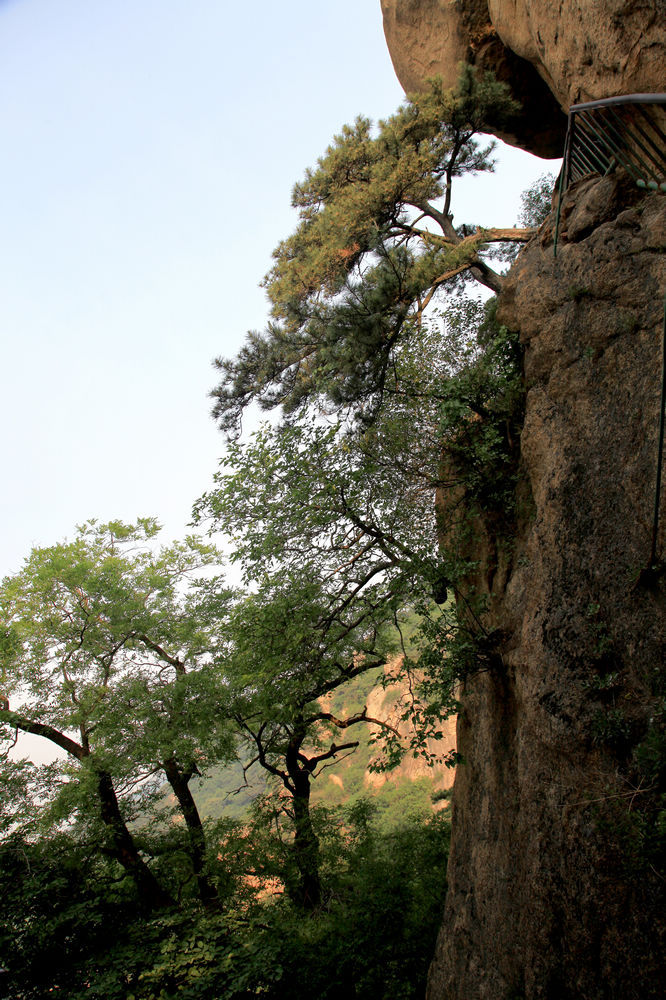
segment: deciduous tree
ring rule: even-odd
[[[284,873],[288,889],[296,905],[315,910],[322,900],[318,841],[309,811],[312,780],[323,770],[356,749],[359,743],[353,734],[359,726],[370,725],[399,736],[389,722],[368,716],[367,706],[341,717],[328,709],[326,698],[360,674],[384,666],[396,643],[388,631],[401,598],[390,595],[380,581],[365,586],[362,593],[342,594],[337,586],[331,588],[314,577],[309,568],[297,576],[286,569],[279,572],[236,606],[232,627],[234,643],[225,663],[225,675],[247,772],[255,763],[277,779],[286,795],[281,807],[290,819],[295,877]]]
[[[205,869],[205,832],[188,784],[195,774],[233,754],[233,745],[219,709],[222,689],[210,667],[211,653],[219,650],[219,634],[230,594],[206,580],[191,582],[192,574],[220,560],[214,548],[193,538],[155,551],[154,540],[159,528],[154,520],[144,519],[133,525],[91,522],[81,527],[73,541],[33,551],[19,574],[4,580],[1,587],[3,704],[0,710],[0,735],[7,748],[22,732],[39,736],[66,755],[47,800],[52,819],[77,821],[118,861],[135,882],[141,903],[148,908],[169,904],[169,894],[154,875],[128,825],[151,789],[155,790],[166,780],[170,785],[186,826],[191,867],[202,899],[209,903],[216,894]]]

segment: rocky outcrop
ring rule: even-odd
[[[488,0],[487,5],[491,23],[504,44],[518,56],[535,66],[565,111],[573,103],[619,94],[661,92],[665,85],[666,41],[666,5],[660,0],[573,0],[557,4],[549,0]]]
[[[666,59],[666,6],[662,0],[576,0],[556,4],[548,0],[381,0],[386,38],[398,78],[407,92],[417,91],[426,77],[440,73],[449,87],[455,85],[460,60],[470,62],[482,69],[489,69],[509,84],[524,112],[499,136],[540,156],[558,157],[562,152],[566,112],[572,103],[619,94],[663,91]]]
[[[414,781],[426,778],[432,785],[433,794],[450,789],[454,783],[455,770],[444,762],[456,753],[456,719],[452,716],[444,721],[440,733],[440,739],[426,739],[425,744],[426,754],[407,754],[396,768],[389,771],[366,770],[364,781],[367,788],[377,790],[390,783],[398,786],[405,780]],[[375,685],[366,702],[368,714],[375,718],[382,719],[398,729],[406,745],[414,734],[406,712],[410,707],[412,699],[409,683],[404,679],[386,686]],[[377,727],[371,727],[374,736],[381,739],[381,733]],[[389,677],[395,667],[391,665],[383,671]],[[395,666],[400,666],[399,660]]]
[[[360,726],[354,736],[360,743],[357,753],[340,757],[334,770],[325,769],[320,772],[321,780],[313,783],[312,804],[331,805],[331,784],[342,794],[335,795],[335,801],[346,802],[349,796],[361,794],[381,796],[388,786],[405,786],[406,782],[427,781],[433,801],[433,811],[438,811],[448,805],[448,796],[443,794],[453,786],[455,770],[451,764],[456,748],[456,719],[451,717],[444,722],[438,739],[426,739],[425,746],[426,754],[407,752],[398,765],[388,770],[375,770],[373,765],[381,758],[382,732],[377,725]],[[364,706],[369,717],[382,720],[398,730],[406,747],[415,734],[407,713],[414,700],[410,683],[404,676],[400,677],[402,657],[396,657],[385,666],[382,681],[375,680],[374,685],[364,694]],[[336,707],[336,695],[331,694],[320,700],[321,707],[340,715],[350,716],[359,712],[363,706],[359,691],[352,688],[351,699]],[[359,763],[363,769],[359,774]]]
[[[428,1000],[646,1000],[663,995],[665,875],[658,870],[664,845],[658,771],[664,766],[663,667],[666,660],[666,581],[662,566],[649,572],[661,378],[661,344],[666,274],[666,197],[642,195],[618,175],[582,180],[565,196],[558,253],[554,257],[552,216],[512,268],[500,297],[499,321],[521,333],[527,391],[516,526],[494,549],[494,573],[481,564],[474,584],[489,597],[489,623],[501,638],[495,668],[465,681],[457,744],[464,760],[456,776],[447,912],[430,975]],[[658,551],[663,561],[666,544],[666,497],[662,497]]]
[[[620,171],[607,177],[589,176],[570,188],[563,199],[558,254],[553,254],[554,218],[550,217],[507,275],[499,300],[499,321],[519,333],[524,349],[525,405],[513,523],[470,509],[467,556],[477,567],[468,586],[487,600],[485,627],[495,646],[484,650],[483,669],[466,677],[460,693],[457,746],[463,761],[456,773],[446,913],[429,979],[428,1000],[654,1000],[663,995],[666,897],[666,486],[662,486],[656,563],[652,558],[666,268],[666,196],[642,194]],[[523,104],[523,115],[503,137],[543,156],[561,153],[563,114],[571,103],[623,93],[663,91],[666,48],[666,4],[661,0],[577,0],[557,5],[543,0],[382,0],[386,35],[398,76],[408,92],[437,72],[452,86],[462,59],[507,80]]]

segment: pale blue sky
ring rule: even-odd
[[[294,227],[289,191],[343,123],[362,112],[374,119],[390,114],[403,97],[384,42],[379,0],[260,0],[242,5],[209,0],[0,0],[0,328],[3,337],[0,379],[3,467],[1,507],[0,575],[17,569],[32,545],[55,543],[84,519],[157,515],[172,536],[184,532],[193,500],[206,488],[224,444],[209,415],[213,356],[234,354],[248,329],[263,326],[267,309],[259,282],[269,266],[272,247]],[[464,183],[455,218],[507,226],[516,222],[520,192],[551,165],[505,148],[498,176]]]

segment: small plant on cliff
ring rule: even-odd
[[[443,452],[452,469],[457,470],[467,503],[476,505],[481,510],[509,515],[513,509],[516,465],[518,454],[518,444],[523,415],[524,391],[521,366],[522,354],[517,334],[498,324],[496,318],[497,299],[493,298],[477,311],[476,333],[470,355],[455,373],[442,382],[439,388],[439,438]]]
[[[554,174],[547,173],[538,178],[521,196],[521,209],[518,219],[520,225],[537,228],[544,223],[552,209],[552,201],[553,193],[557,180]]]
[[[557,180],[554,174],[546,173],[540,177],[521,194],[521,208],[518,215],[518,225],[522,227],[529,227],[537,229],[545,222],[552,210],[552,200]],[[496,255],[501,260],[508,263],[514,262],[520,249],[518,245],[506,243]]]

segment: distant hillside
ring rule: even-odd
[[[314,805],[338,806],[351,804],[365,796],[375,800],[384,824],[391,825],[407,815],[441,809],[447,801],[454,777],[454,770],[441,764],[429,767],[422,758],[406,757],[400,766],[391,772],[377,773],[370,770],[371,761],[377,756],[377,747],[368,742],[374,727],[360,725],[354,728],[354,739],[359,739],[359,748],[321,770],[313,783],[312,801]],[[241,763],[237,762],[227,767],[215,769],[192,785],[199,810],[205,818],[244,819],[253,800],[269,788],[269,777],[257,764],[248,772],[246,785]],[[380,671],[376,670],[356,678],[327,701],[327,707],[338,716],[355,714],[367,705],[369,715],[397,725],[400,704],[407,694],[406,687],[396,684],[385,689],[380,682]],[[433,745],[432,750],[442,756],[455,748],[455,718],[443,723],[444,738]]]

